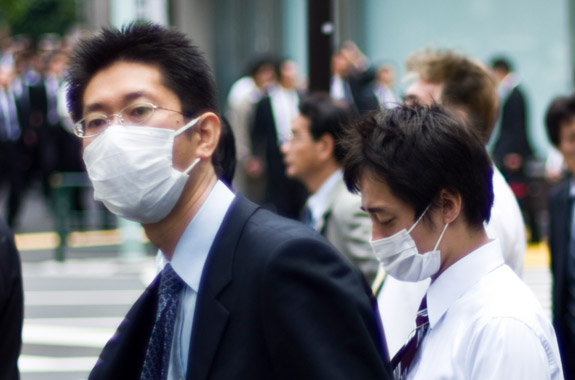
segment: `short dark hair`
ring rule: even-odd
[[[387,184],[395,196],[412,206],[417,216],[421,215],[429,204],[435,207],[442,188],[459,192],[463,201],[463,214],[470,225],[478,227],[485,221],[489,221],[493,200],[492,177],[493,171],[491,162],[481,140],[473,129],[461,118],[452,113],[442,105],[434,104],[430,106],[411,106],[403,105],[393,109],[377,111],[363,118],[350,129],[344,141],[347,152],[344,162],[344,179],[350,191],[358,192],[361,178],[366,174]]]
[[[340,142],[344,133],[345,126],[350,120],[350,115],[348,110],[334,100],[326,93],[322,93],[318,92],[307,95],[299,103],[299,113],[310,120],[310,125],[309,129],[311,137],[314,141],[318,141],[324,134],[330,134],[334,141],[334,150],[333,154],[337,162],[342,162],[345,155],[344,150]]]
[[[232,188],[232,184],[235,172],[236,163],[237,159],[236,158],[235,137],[231,126],[225,117],[221,117],[221,128],[220,139],[212,157],[212,162],[216,174],[219,179],[229,187]]]
[[[570,96],[560,96],[555,98],[548,107],[545,118],[547,134],[550,140],[555,147],[558,147],[560,143],[560,128],[562,123],[570,121],[575,115],[575,94]]]
[[[501,70],[505,72],[506,73],[513,71],[513,66],[509,60],[507,58],[503,57],[497,57],[491,60],[491,67],[495,70]]]
[[[177,94],[182,106],[182,112],[190,116],[208,111],[217,112],[216,87],[212,72],[202,52],[181,32],[148,22],[135,22],[120,28],[105,28],[95,36],[79,43],[72,54],[67,75],[69,86],[67,97],[68,105],[73,120],[77,121],[82,118],[83,96],[86,87],[95,74],[119,61],[142,63],[157,67],[161,72],[165,86]]]

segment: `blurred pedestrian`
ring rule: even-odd
[[[237,173],[234,183],[234,187],[251,200],[257,203],[263,202],[263,192],[264,184],[260,174],[262,169],[260,161],[253,157],[250,136],[256,104],[277,84],[276,72],[277,60],[270,56],[263,56],[257,58],[251,65],[248,75],[243,76],[234,82],[229,91],[227,99],[227,117],[235,136],[238,159]]]
[[[290,137],[291,123],[298,112],[298,106],[302,93],[298,87],[298,76],[296,64],[292,61],[284,60],[279,65],[277,74],[278,85],[256,105],[253,126],[251,133],[251,142],[254,158],[259,161],[260,172],[251,174],[261,176],[264,180],[264,196],[262,202],[263,206],[283,216],[294,219],[298,219],[308,194],[305,188],[300,182],[287,177],[280,146]]]
[[[324,239],[298,223],[281,218],[234,194],[217,178],[212,160],[220,135],[221,122],[217,112],[214,80],[203,54],[180,32],[149,23],[133,23],[121,29],[109,28],[79,45],[73,56],[69,76],[69,100],[78,135],[83,138],[84,159],[98,199],[116,214],[141,223],[150,240],[165,256],[167,265],[131,309],[115,335],[107,344],[89,379],[231,379],[235,378],[258,379],[389,379],[387,353],[378,321],[370,302],[369,291],[359,272],[347,263]]]
[[[0,337],[0,379],[5,380],[19,380],[18,359],[21,351],[22,339],[22,331],[24,311],[23,288],[20,257],[15,245],[13,234],[4,221],[0,217]]]
[[[390,64],[382,64],[377,70],[373,86],[373,90],[378,100],[381,107],[386,108],[393,108],[399,105],[400,101],[396,94],[394,86],[395,76],[395,71]]]
[[[498,84],[498,90],[500,102],[500,113],[498,121],[499,125],[494,135],[493,150],[492,155],[495,163],[511,187],[521,207],[530,231],[530,243],[537,243],[542,239],[537,214],[534,208],[534,196],[531,192],[531,180],[529,172],[529,164],[534,158],[534,153],[528,138],[528,109],[525,95],[517,76],[514,72],[511,64],[508,59],[501,57],[493,60],[491,64]]]
[[[575,197],[575,184],[573,176],[575,172],[575,96],[556,97],[549,106],[546,115],[546,122],[547,132],[550,140],[563,156],[563,162],[566,166],[567,174],[549,193],[549,244],[551,263],[552,281],[552,298],[553,320],[561,353],[565,378],[567,380],[575,380],[575,234],[574,203]]]
[[[361,51],[353,41],[346,41],[333,55],[331,61],[331,67],[332,77],[330,87],[330,95],[336,100],[344,101],[350,108],[355,117],[379,108],[379,102],[372,90],[372,83],[375,77],[375,71],[368,59]]]
[[[431,283],[420,304],[414,334],[392,360],[395,379],[563,379],[555,333],[535,295],[504,262],[500,244],[489,238],[483,223],[489,220],[493,201],[492,178],[492,163],[484,147],[484,143],[463,120],[440,105],[426,106],[403,106],[362,119],[345,140],[348,152],[344,164],[344,178],[349,189],[361,192],[363,208],[369,213],[373,222],[371,246],[389,274],[402,281],[419,281],[431,277]]]
[[[485,144],[489,141],[496,119],[498,102],[495,81],[487,67],[469,57],[447,50],[423,50],[412,54],[406,61],[406,67],[411,76],[415,73],[415,80],[406,90],[406,103],[431,104],[435,101],[446,106],[466,119]],[[491,212],[492,217],[486,225],[488,236],[497,240],[501,247],[505,262],[521,277],[526,246],[525,228],[520,209],[513,193],[500,172],[494,165],[493,176],[494,203]],[[415,326],[414,322],[419,302],[429,284],[428,280],[418,283],[401,282],[387,276],[378,295],[378,300],[384,326],[388,331],[388,344],[392,353],[401,347]]]
[[[373,257],[369,242],[371,231],[371,222],[366,212],[361,209],[361,198],[356,194],[349,193],[344,183],[341,168],[344,152],[340,144],[347,124],[350,120],[350,115],[346,106],[337,103],[328,94],[316,93],[303,98],[299,105],[299,114],[292,120],[292,137],[282,145],[287,176],[299,180],[304,184],[311,195],[307,200],[304,215],[304,222],[323,235],[356,266],[361,270],[367,281],[371,283],[374,279],[379,266],[378,261]]]
[[[11,85],[13,77],[13,71],[12,67],[4,66],[0,68],[0,185],[6,185],[7,189],[6,218],[9,225],[13,228],[17,225],[17,218],[21,208],[25,184],[23,172],[22,157],[22,147],[21,143],[22,131],[19,119],[17,98],[14,93]]]

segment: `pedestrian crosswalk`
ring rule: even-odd
[[[27,262],[26,257],[27,252],[23,252],[23,269],[25,293],[25,323],[23,331],[23,348],[19,363],[22,380],[85,380],[94,365],[102,348],[113,334],[128,310],[156,274],[155,260],[151,257],[128,261],[114,257],[102,258],[70,259],[63,263],[53,261]],[[522,277],[538,298],[549,316],[551,304],[550,297],[551,279],[545,257],[547,251],[539,246],[538,250],[530,249]]]
[[[103,259],[68,260],[64,263],[47,262],[39,263],[25,263],[23,267],[25,294],[25,322],[23,332],[23,348],[19,363],[22,380],[73,380],[86,379],[94,365],[102,348],[113,334],[123,317],[155,274],[155,264],[152,258],[126,262],[113,258]]]

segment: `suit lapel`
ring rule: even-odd
[[[233,265],[233,259],[237,244],[244,226],[251,214],[256,211],[257,206],[241,196],[237,196],[227,213],[210,250],[202,276],[199,289],[193,325],[190,352],[188,363],[187,379],[202,380],[207,379],[221,339],[227,324],[229,313],[226,307],[218,298],[220,294],[232,279]]]

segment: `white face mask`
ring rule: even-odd
[[[121,217],[141,223],[155,223],[166,217],[174,207],[180,196],[189,177],[188,174],[199,161],[199,157],[182,173],[173,168],[172,154],[175,137],[196,124],[200,117],[198,117],[176,131],[169,129],[135,126],[111,125],[86,148],[83,156],[89,176],[94,186],[94,198],[103,202],[110,211]]]
[[[440,252],[437,248],[449,224],[446,224],[433,250],[422,254],[419,253],[415,242],[410,234],[428,210],[429,205],[424,212],[409,230],[404,229],[389,237],[376,240],[370,242],[375,255],[384,267],[385,271],[395,278],[402,281],[416,282],[428,278],[437,273],[440,267]]]

